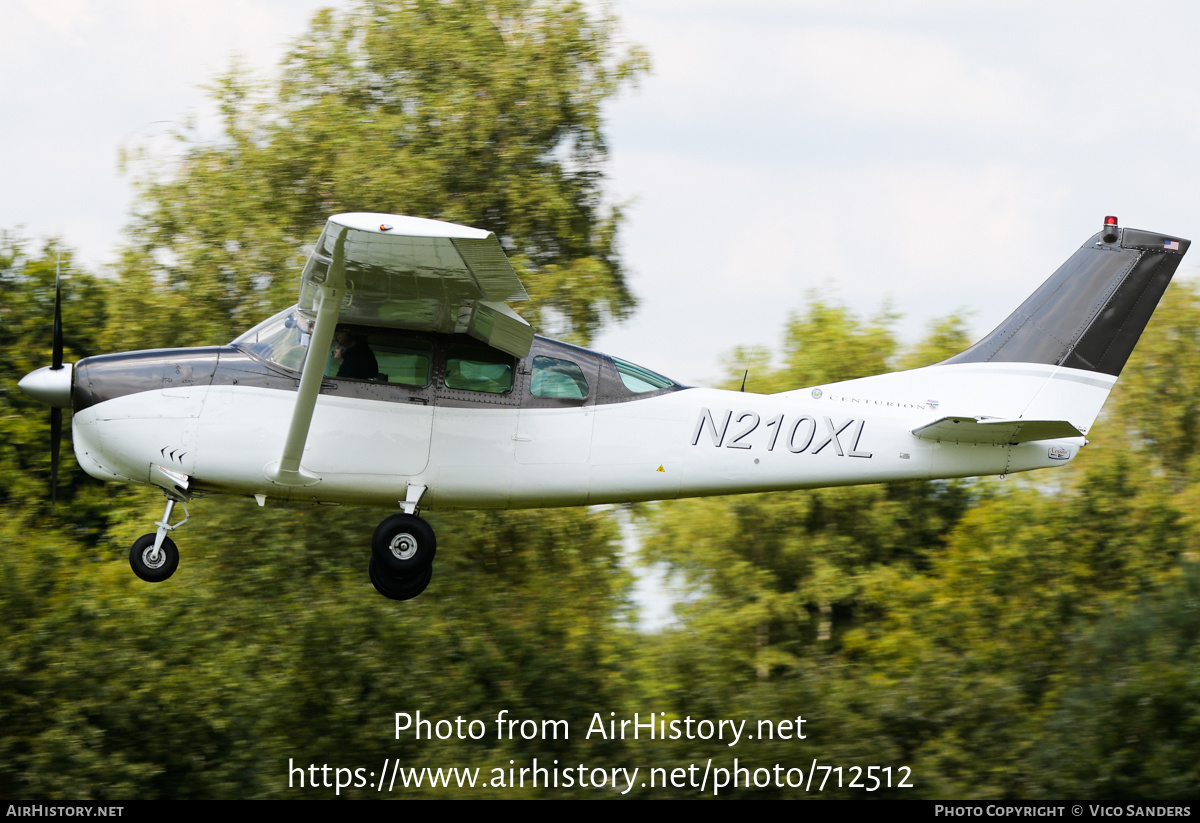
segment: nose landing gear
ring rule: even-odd
[[[167,533],[185,524],[190,518],[186,504],[181,500],[168,498],[162,520],[156,522],[157,531],[141,536],[131,547],[129,559],[133,572],[144,581],[155,583],[168,579],[175,571],[179,562],[179,552],[174,541],[167,537]],[[172,526],[169,521],[177,502],[183,505],[185,515],[183,520]]]

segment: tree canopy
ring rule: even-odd
[[[533,299],[531,322],[584,343],[607,318],[622,318],[635,306],[616,250],[621,208],[604,200],[603,103],[648,68],[640,49],[617,52],[613,19],[579,2],[532,0],[366,2],[346,15],[322,11],[284,59],[280,83],[264,87],[235,65],[210,87],[223,117],[223,138],[213,143],[183,133],[184,154],[161,169],[151,160],[140,169],[140,205],[124,267],[128,274],[164,278],[171,290],[156,299],[169,301],[180,322],[172,329],[175,344],[224,342],[296,298],[296,274],[328,215],[352,210],[407,214],[476,226],[497,233]],[[130,321],[144,308],[140,289],[131,294]]]

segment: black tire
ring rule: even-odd
[[[436,554],[436,538],[433,530],[426,521],[416,515],[396,514],[385,519],[376,529],[372,539],[372,556],[382,571],[392,576],[412,577],[430,567]]]
[[[369,575],[372,583],[378,592],[384,596],[394,600],[402,601],[414,598],[424,591],[432,578],[432,566],[427,567],[416,575],[404,577],[390,575],[380,569],[373,557],[369,564]]]
[[[156,563],[152,564],[148,557],[153,548],[156,533],[149,533],[136,540],[130,549],[129,559],[132,570],[142,580],[153,583],[161,582],[171,577],[178,567],[179,559],[179,552],[173,541],[168,537],[164,537],[160,549],[160,560]]]

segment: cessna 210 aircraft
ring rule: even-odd
[[[1120,226],[1113,216],[1001,325],[973,347],[935,366],[766,395],[688,387],[621,359],[538,336],[507,304],[528,297],[494,234],[484,230],[412,217],[354,212],[330,217],[301,276],[299,302],[222,346],[100,355],[64,365],[57,293],[52,364],[22,378],[20,388],[51,407],[54,476],[62,408],[71,408],[74,454],[93,478],[157,485],[167,497],[164,515],[129,551],[133,571],[149,582],[165,581],[176,569],[180,554],[168,534],[188,520],[186,502],[203,493],[238,494],[266,500],[400,507],[377,527],[371,543],[370,578],[380,594],[404,601],[422,592],[430,581],[437,541],[420,508],[570,506],[905,480],[1004,474],[1066,464],[1075,457],[1190,241]],[[184,520],[171,524],[176,504],[184,506]]]

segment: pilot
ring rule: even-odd
[[[344,331],[338,331],[335,335],[336,343],[334,349],[334,356],[339,365],[336,376],[340,378],[363,379],[374,379],[379,371],[377,361],[367,342],[365,337]]]

